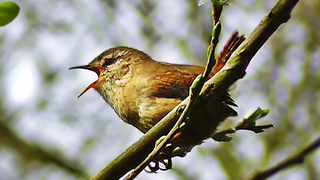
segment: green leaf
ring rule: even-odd
[[[269,111],[268,109],[261,109],[260,107],[258,108],[247,113],[246,112],[244,123],[247,124],[255,125],[257,119],[259,119],[267,115]]]
[[[201,0],[198,4],[198,6],[200,6],[204,4],[207,0]]]
[[[19,6],[16,3],[12,2],[2,2],[4,3],[0,3],[0,26],[2,26],[6,25],[12,21],[18,14],[20,10]]]
[[[213,135],[212,138],[213,139],[216,141],[221,142],[228,142],[232,140],[234,138],[231,138],[233,137],[226,135],[230,133],[226,131],[220,131],[222,132],[218,132]]]
[[[219,6],[230,5],[229,1],[228,3],[229,0],[211,0],[211,1],[215,7],[217,4]],[[203,4],[207,1],[209,0],[202,0],[198,3],[198,6],[204,5]]]
[[[216,22],[218,23],[213,27],[212,36],[213,37],[218,37],[219,36],[221,32],[221,27],[222,29],[221,24],[220,22]]]
[[[269,113],[269,109],[263,109],[261,112],[261,114],[259,118],[259,119],[265,116]]]
[[[200,81],[202,81],[203,78],[201,74],[197,76],[190,87],[190,93],[189,91],[190,96],[193,96],[194,93],[196,88],[198,88]]]

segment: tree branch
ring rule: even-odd
[[[245,71],[252,58],[266,41],[276,30],[281,24],[286,22],[290,18],[290,14],[294,6],[297,4],[298,0],[279,0],[279,1],[262,21],[259,25],[245,41],[240,46],[232,55],[227,64],[214,76],[210,80],[206,82],[201,91],[200,96],[206,96],[210,91],[214,91],[219,94],[227,89],[233,83],[245,75]],[[177,119],[176,112],[181,105],[186,105],[190,98],[188,97],[169,113],[154,127],[146,133],[143,137],[124,152],[92,178],[92,180],[107,180],[118,179],[141,163],[153,149],[156,141],[162,136],[167,134],[171,130]]]
[[[289,157],[273,167],[271,167],[265,170],[259,172],[259,171],[255,173],[251,176],[250,180],[260,180],[268,178],[284,169],[293,165],[300,164],[302,164],[304,161],[305,157],[311,153],[311,152],[320,147],[320,138],[319,136],[316,140],[306,147],[300,151],[290,156]]]

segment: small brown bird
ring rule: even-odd
[[[204,72],[204,67],[192,65],[179,65],[155,61],[145,53],[136,49],[127,47],[114,47],[103,52],[87,65],[73,67],[69,69],[85,69],[93,71],[98,75],[98,80],[89,85],[79,96],[79,97],[89,89],[94,88],[114,110],[123,121],[132,125],[144,133],[145,133],[161,120],[161,119],[184,99],[188,96],[189,88],[196,76]],[[206,139],[212,136],[219,124],[229,116],[236,116],[237,112],[230,107],[230,105],[236,106],[227,91],[218,96],[209,97],[201,101],[201,104],[197,104],[189,116],[190,122],[177,137],[172,140],[172,144],[176,147],[192,147],[201,143]],[[218,58],[217,62],[210,75],[211,78],[217,71],[219,71],[231,54],[243,40],[239,40],[239,36],[233,36]]]

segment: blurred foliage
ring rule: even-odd
[[[90,91],[80,99],[76,99],[79,92],[96,78],[91,74],[83,72],[67,72],[68,67],[87,63],[105,49],[118,45],[133,46],[146,52],[154,59],[177,63],[205,64],[206,48],[211,36],[211,11],[210,2],[198,7],[198,1],[143,1],[139,0],[127,1],[85,1],[81,0],[61,1],[47,1],[21,0],[17,2],[21,8],[20,14],[13,22],[0,29],[0,86],[1,90],[0,103],[1,118],[0,123],[0,169],[1,179],[85,179],[88,175],[93,175],[140,137],[140,132],[123,123],[97,93]],[[142,173],[137,179],[246,179],[254,170],[272,166],[319,136],[320,126],[320,80],[320,43],[319,0],[300,1],[294,10],[288,23],[282,25],[252,61],[246,77],[235,84],[232,93],[238,105],[239,117],[252,108],[259,107],[271,109],[269,114],[260,121],[274,124],[275,128],[258,135],[248,132],[236,133],[232,142],[220,143],[209,140],[203,145],[196,148],[184,158],[174,158],[173,170],[157,174]],[[231,6],[226,7],[222,15],[223,26],[220,49],[233,31],[237,29],[242,33],[249,34],[276,1],[231,1]],[[288,179],[292,177],[299,179],[320,179],[319,154],[314,153],[306,159],[304,166],[297,166],[280,173],[270,179]],[[226,122],[222,128],[238,122],[233,119]]]

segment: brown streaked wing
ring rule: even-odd
[[[173,66],[169,64],[165,63],[162,63],[164,68],[166,72],[164,73],[163,74],[163,70],[159,70],[156,77],[154,79],[152,83],[153,89],[152,87],[153,93],[152,91],[151,95],[156,97],[173,98],[184,99],[188,96],[189,90],[189,88],[195,78],[204,71],[204,67],[197,66],[181,65],[177,65]]]

